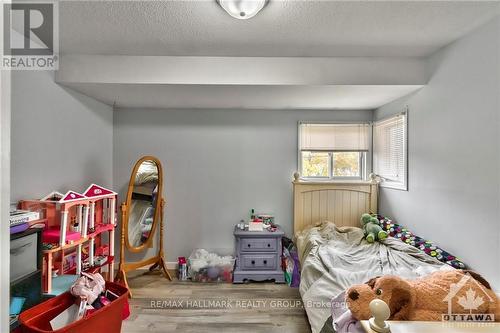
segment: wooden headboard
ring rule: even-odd
[[[295,173],[293,182],[294,198],[294,234],[309,226],[318,224],[326,220],[333,222],[338,226],[355,226],[360,227],[360,218],[363,213],[377,213],[378,187],[378,183],[375,177],[371,176],[369,181],[309,181],[301,180],[298,173]]]

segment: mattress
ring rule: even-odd
[[[374,277],[384,275],[397,275],[410,279],[420,277],[441,269],[454,269],[413,247],[394,238],[390,237],[381,242],[369,243],[364,240],[363,230],[355,227],[336,227],[332,222],[324,222],[319,226],[306,229],[296,235],[296,240],[301,268],[301,281],[299,289],[310,324],[313,333],[334,332],[326,327],[331,326],[332,307],[342,306],[338,304],[332,304],[332,299],[342,293],[353,284],[363,283]]]

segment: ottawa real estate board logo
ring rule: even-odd
[[[3,23],[1,26],[2,50],[1,69],[24,70],[51,70],[58,69],[59,36],[58,31],[58,21],[59,19],[57,2],[43,1],[17,1],[10,3],[2,2],[1,11],[1,15]]]
[[[494,300],[492,292],[486,289],[482,284],[477,281],[468,273],[466,272],[458,283],[451,284],[449,292],[443,300],[448,304],[448,313],[441,316],[444,322],[495,322],[495,315],[493,310]]]

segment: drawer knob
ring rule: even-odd
[[[250,248],[251,246],[251,244],[246,245]]]
[[[264,265],[267,265],[267,260],[265,260],[263,261]]]
[[[268,247],[271,247],[271,244],[267,244]]]
[[[254,265],[255,263],[254,259],[253,261],[252,259],[251,264]]]

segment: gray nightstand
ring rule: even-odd
[[[233,283],[242,283],[246,281],[258,281],[273,280],[277,283],[285,283],[284,273],[281,267],[282,247],[282,237],[285,233],[279,228],[273,232],[266,231],[258,232],[242,230],[235,227],[234,234],[236,242],[236,265],[233,276]]]

